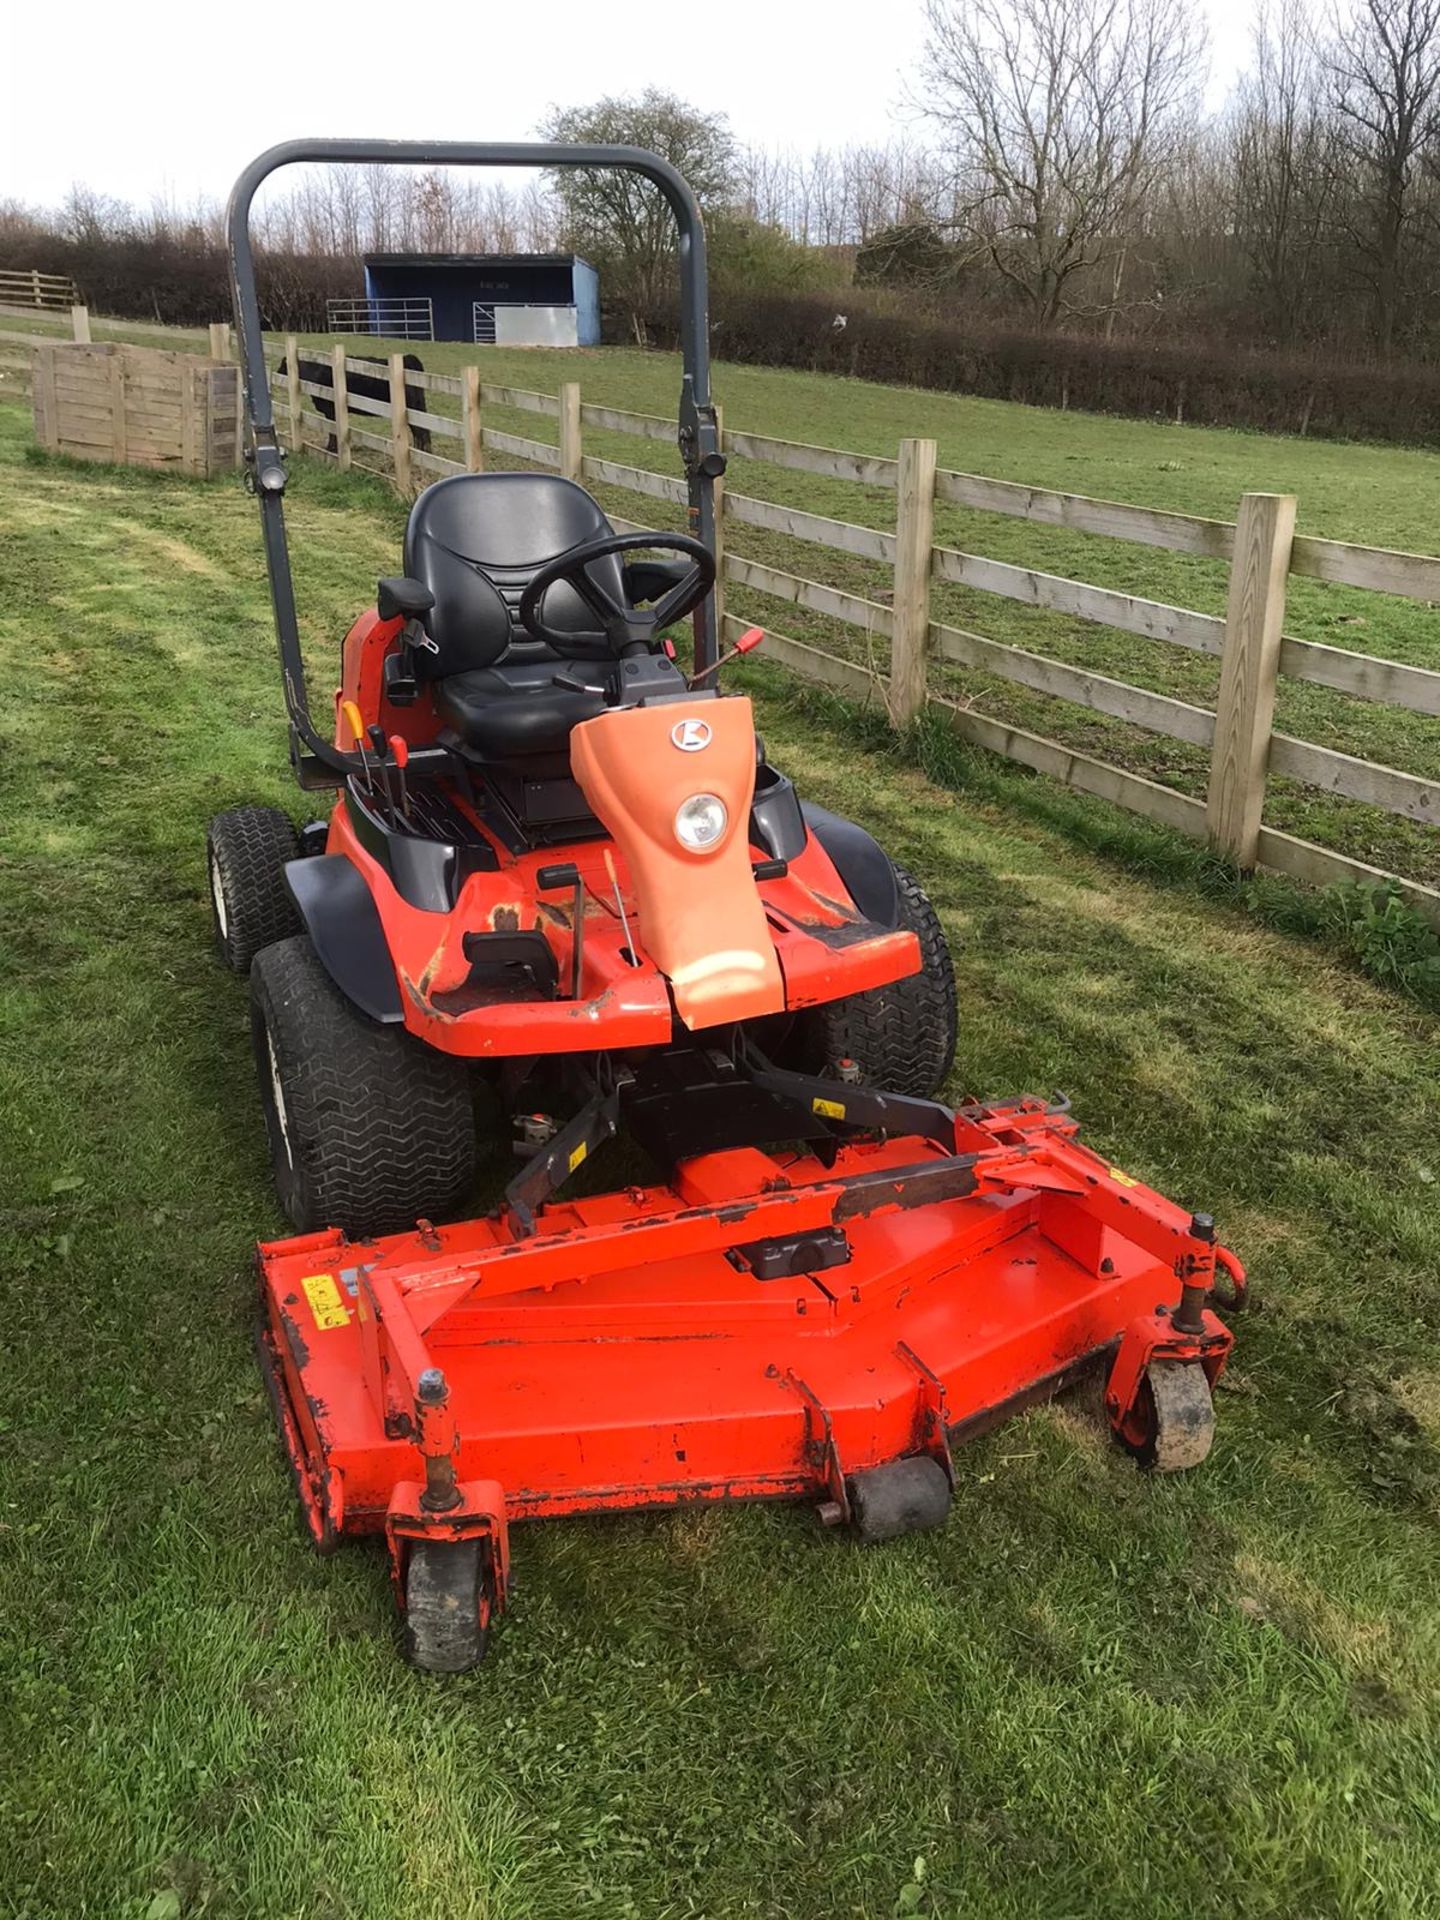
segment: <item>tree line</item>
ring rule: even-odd
[[[729,295],[804,296],[841,331],[855,314],[923,316],[925,324],[1162,345],[1188,341],[1386,362],[1440,359],[1440,0],[1258,0],[1246,68],[1218,110],[1202,111],[1208,49],[1196,0],[927,0],[925,45],[911,80],[905,130],[886,143],[800,153],[741,145],[723,116],[659,91],[552,111],[536,130],[545,139],[620,140],[659,149],[689,176],[705,208],[721,312]],[[283,324],[321,324],[324,297],[358,292],[358,258],[369,251],[524,252],[574,247],[598,264],[613,332],[642,341],[666,335],[674,293],[670,225],[655,192],[636,178],[568,171],[522,179],[374,168],[314,170],[264,206],[260,230],[271,310]],[[187,300],[220,307],[210,281],[224,270],[217,208],[133,210],[79,186],[57,210],[0,202],[0,263],[72,272],[96,301],[177,318]]]

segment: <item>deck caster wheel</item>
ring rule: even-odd
[[[853,1534],[864,1543],[877,1543],[942,1525],[947,1519],[951,1502],[950,1482],[939,1461],[927,1455],[899,1459],[877,1468],[856,1473],[847,1481]]]
[[[278,809],[249,805],[223,812],[212,819],[207,832],[207,869],[214,938],[224,964],[239,975],[247,974],[256,955],[267,945],[298,933],[301,919],[285,884],[284,867],[300,855],[300,840],[289,817]]]
[[[404,1654],[410,1665],[434,1673],[461,1673],[476,1667],[485,1657],[489,1639],[488,1557],[479,1541],[421,1541],[411,1545],[405,1577],[406,1605],[403,1628]]]
[[[1134,1406],[1114,1430],[1121,1445],[1142,1464],[1157,1472],[1178,1472],[1201,1464],[1210,1452],[1215,1432],[1215,1417],[1210,1385],[1203,1366],[1196,1362],[1168,1362],[1156,1359],[1146,1368]]]

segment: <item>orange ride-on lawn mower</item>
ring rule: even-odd
[[[723,469],[709,393],[704,238],[693,195],[668,163],[638,149],[300,142],[270,151],[245,171],[230,202],[229,226],[251,441],[296,770],[302,787],[339,790],[329,821],[299,836],[280,812],[241,807],[211,824],[208,863],[220,949],[251,980],[255,1055],[276,1183],[296,1236],[259,1247],[263,1361],[308,1525],[322,1550],[351,1534],[384,1533],[411,1659],[434,1671],[471,1667],[507,1599],[512,1520],[743,1498],[810,1500],[824,1523],[876,1541],[944,1520],[953,1482],[949,1444],[1102,1364],[1110,1422],[1123,1445],[1163,1470],[1201,1460],[1213,1433],[1211,1393],[1232,1339],[1207,1303],[1219,1280],[1238,1299],[1245,1278],[1212,1229],[1083,1147],[1060,1100],[940,1101],[955,1045],[955,984],[939,923],[922,889],[859,827],[802,800],[757,741],[750,701],[718,685],[712,485]],[[582,487],[542,473],[461,474],[429,485],[410,511],[403,565],[345,637],[333,733],[319,733],[308,708],[281,508],[287,473],[272,417],[248,231],[251,196],[271,170],[288,161],[621,167],[653,181],[678,220],[683,363],[679,444],[689,486],[689,534],[618,534]],[[454,1223],[473,1186],[479,1081],[512,1114],[519,1164],[497,1211]],[[655,1167],[650,1181],[598,1193],[566,1185],[622,1132]],[[693,616],[694,671],[681,671],[664,634]]]

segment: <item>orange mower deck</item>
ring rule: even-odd
[[[264,1347],[285,1438],[312,1530],[323,1547],[348,1534],[388,1530],[398,1587],[414,1539],[483,1538],[489,1545],[486,1617],[504,1607],[508,1520],[742,1498],[811,1499],[829,1523],[853,1520],[857,1488],[893,1463],[928,1459],[950,1481],[947,1435],[986,1424],[1112,1354],[1106,1405],[1120,1437],[1142,1442],[1144,1384],[1158,1362],[1196,1362],[1211,1385],[1223,1367],[1232,1337],[1205,1303],[1220,1264],[1239,1295],[1244,1276],[1207,1227],[1078,1144],[1073,1123],[1035,1102],[960,1111],[955,1152],[920,1136],[842,1145],[829,1169],[813,1156],[737,1149],[686,1161],[669,1184],[546,1206],[525,1238],[506,1215],[358,1243],[334,1231],[261,1246]]]

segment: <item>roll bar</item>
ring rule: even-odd
[[[259,155],[238,177],[226,208],[227,240],[244,385],[251,484],[257,494],[296,771],[304,785],[332,785],[340,777],[363,772],[360,756],[341,752],[314,728],[309,709],[283,512],[286,469],[273,417],[250,232],[250,212],[256,190],[276,169],[296,163],[323,162],[376,165],[579,167],[612,168],[638,173],[657,185],[675,216],[679,239],[682,371],[678,442],[687,477],[689,532],[715,553],[714,482],[724,470],[709,387],[708,284],[703,223],[695,196],[677,169],[656,153],[628,146],[316,139],[285,142]],[[695,669],[701,675],[714,667],[718,652],[713,594],[695,612]],[[424,749],[411,756],[417,771]]]

